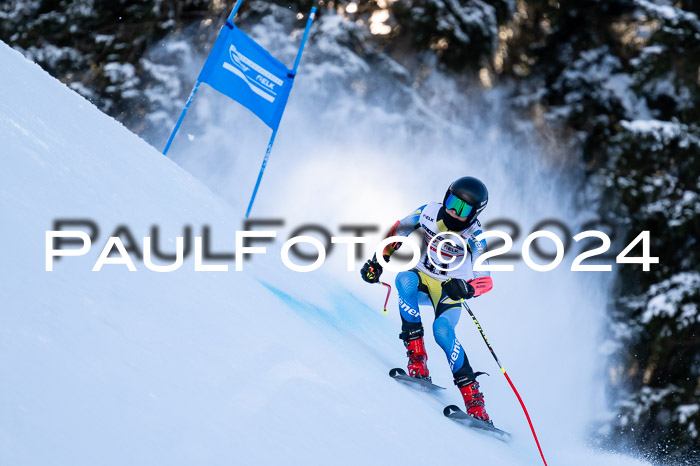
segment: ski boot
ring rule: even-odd
[[[400,338],[404,341],[404,345],[407,350],[407,355],[409,359],[408,368],[407,366],[409,376],[426,380],[431,381],[427,364],[427,355],[424,344],[423,338],[424,332],[422,327],[412,330],[404,331],[400,334]]]
[[[485,422],[490,425],[493,425],[493,421],[491,421],[485,409],[484,398],[483,393],[480,392],[478,382],[475,380],[477,375],[481,375],[483,372],[477,372],[476,374],[463,376],[455,379],[454,383],[459,389],[463,397],[468,415]]]

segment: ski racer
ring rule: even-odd
[[[455,336],[455,329],[461,314],[461,299],[470,299],[475,295],[475,288],[469,282],[475,278],[489,276],[489,272],[473,272],[473,265],[477,258],[486,251],[487,246],[485,240],[476,241],[476,237],[482,233],[478,216],[484,209],[488,201],[487,187],[479,180],[472,177],[464,177],[455,181],[449,186],[442,203],[432,202],[421,207],[405,218],[395,223],[387,236],[406,236],[421,227],[425,244],[418,264],[412,269],[398,273],[395,281],[402,324],[402,331],[399,336],[407,350],[408,360],[408,374],[413,377],[430,379],[426,351],[423,339],[424,333],[418,302],[418,292],[427,294],[434,308],[433,334],[437,343],[444,351],[453,374],[454,382],[463,396],[468,415],[493,424],[485,410],[484,399],[475,378],[483,372],[474,373],[463,347]],[[375,256],[365,263],[361,271],[362,278],[368,283],[378,283],[382,269]],[[402,245],[398,241],[385,246],[382,257],[388,262],[392,254]],[[451,242],[440,245],[443,238]],[[455,234],[461,236],[463,242],[455,238]],[[454,270],[448,270],[461,262]]]

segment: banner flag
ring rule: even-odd
[[[273,130],[278,127],[292,86],[295,73],[278,60],[234,25],[231,21],[227,21],[222,29],[212,50],[197,80],[206,83],[218,91],[237,101],[251,111]]]

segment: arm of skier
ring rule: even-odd
[[[389,231],[385,238],[395,236],[407,236],[420,227],[420,216],[425,206],[425,204],[406,217],[396,222]],[[363,267],[361,271],[361,275],[364,280],[369,283],[377,283],[382,272],[382,267],[378,262],[375,254],[372,259],[368,260]],[[383,259],[388,262],[392,254],[399,249],[402,243],[398,242],[391,242],[382,250]]]
[[[389,231],[385,238],[393,236],[402,236],[407,237],[414,231],[420,227],[420,216],[425,205],[416,210],[408,216],[403,219],[396,222]],[[386,246],[383,251],[383,259],[388,262],[391,255],[402,246],[402,242],[393,242]]]

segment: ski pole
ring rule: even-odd
[[[379,281],[379,283],[380,283],[388,288],[384,306],[383,313],[386,314],[388,313],[387,308],[387,306],[391,291],[391,286],[388,284],[382,281]]]
[[[462,306],[468,311],[488,348],[515,394],[524,412],[532,432],[535,441],[542,459],[545,465],[546,466],[547,464],[545,459],[532,422],[523,401],[514,385],[508,375],[505,369],[501,364],[487,338],[481,326],[464,299],[460,299]]]

